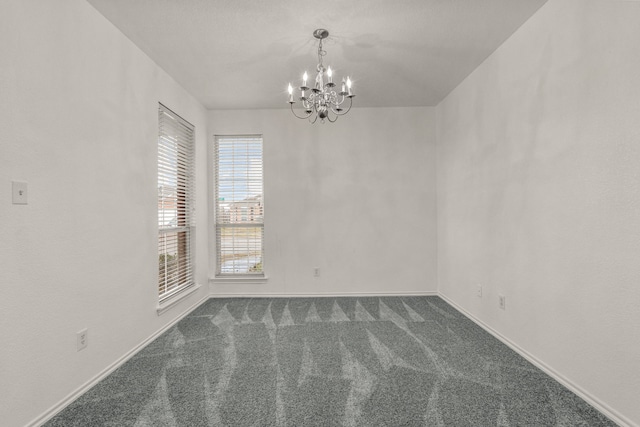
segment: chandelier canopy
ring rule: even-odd
[[[288,86],[289,102],[292,112],[297,118],[304,119],[309,119],[310,123],[315,123],[319,117],[322,123],[326,120],[331,122],[335,122],[339,116],[347,114],[351,108],[354,95],[352,92],[352,82],[348,75],[345,81],[343,77],[341,84],[341,89],[338,93],[333,89],[337,86],[333,81],[333,72],[330,66],[325,69],[323,62],[323,56],[327,55],[323,48],[323,40],[328,37],[329,33],[326,29],[318,29],[314,31],[313,36],[319,40],[318,47],[318,56],[317,73],[315,80],[311,88],[307,85],[308,77],[306,70],[302,78],[302,85],[298,88],[300,92],[298,99],[301,103],[302,107],[303,115],[298,115],[294,109],[294,90],[290,83]],[[343,105],[348,99],[348,107],[344,110]]]

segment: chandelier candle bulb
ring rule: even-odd
[[[346,83],[348,91],[348,95],[349,97],[353,96],[352,93],[351,86],[352,88],[352,83],[349,77],[348,75]]]
[[[332,83],[332,71],[330,65],[327,70],[328,82],[328,83]]]
[[[303,75],[303,85],[302,85],[306,90],[307,85],[308,75],[306,71],[305,72]],[[304,90],[303,88],[302,90]]]
[[[289,98],[289,103],[294,103],[293,96],[293,88],[289,82],[288,88]]]

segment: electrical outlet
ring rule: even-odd
[[[479,284],[477,286],[477,297],[481,298],[482,296],[482,286],[483,285]]]
[[[314,277],[320,277],[320,269],[319,267],[315,267],[314,270]]]
[[[19,204],[24,205],[28,204],[28,192],[27,183],[18,181],[12,181],[12,204]]]
[[[88,329],[85,328],[77,333],[77,351],[83,350],[83,349],[87,347],[88,343]]]
[[[506,302],[506,297],[503,295],[499,295],[499,308],[503,310],[505,310]]]

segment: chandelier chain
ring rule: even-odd
[[[323,40],[321,39],[319,40],[318,49],[318,70],[320,70],[320,68],[324,69],[323,64],[323,56],[327,55],[325,50],[323,50]]]

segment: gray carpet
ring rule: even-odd
[[[438,297],[369,297],[365,298],[210,299],[48,422],[46,426],[373,426],[615,426],[611,421],[466,318]]]

